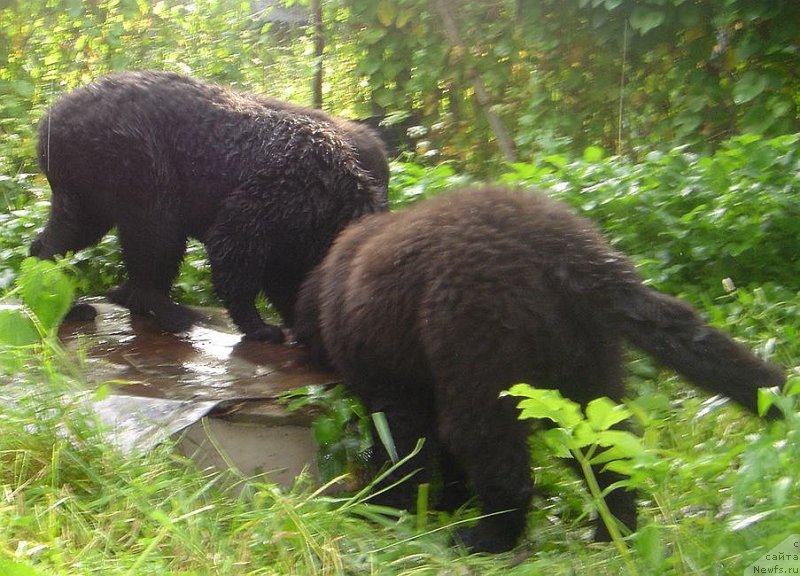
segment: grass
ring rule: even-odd
[[[43,359],[42,352],[28,356],[26,377],[0,390],[0,395],[15,397],[0,407],[0,573],[28,575],[280,575],[357,574],[403,575],[542,574],[630,574],[613,545],[590,542],[589,498],[579,481],[537,443],[533,442],[537,494],[525,542],[513,552],[492,557],[466,555],[449,541],[452,525],[469,520],[471,510],[452,516],[430,513],[426,519],[377,507],[359,497],[337,499],[321,496],[303,479],[293,489],[283,489],[264,480],[198,469],[191,460],[181,458],[169,443],[145,453],[124,455],[105,442],[96,420],[84,401],[93,397],[51,357],[42,370],[30,369]],[[658,457],[642,464],[635,482],[643,488],[640,531],[626,543],[641,574],[734,574],[789,535],[800,533],[800,427],[796,418],[769,424],[696,394],[670,374],[657,372],[646,359],[635,357],[631,362],[633,386],[640,394],[633,407],[642,425],[642,442]]]

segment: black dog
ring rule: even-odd
[[[621,402],[623,394],[622,342],[628,341],[696,383],[755,410],[758,386],[783,385],[784,375],[714,328],[705,326],[688,304],[646,287],[629,259],[609,246],[590,222],[543,195],[489,188],[445,194],[400,213],[369,216],[347,228],[303,286],[297,308],[295,335],[333,363],[370,412],[384,411],[399,452],[408,454],[421,436],[427,439],[422,451],[398,476],[422,466],[414,481],[426,482],[438,467],[444,488],[442,509],[460,505],[473,488],[486,517],[461,537],[472,551],[496,552],[511,548],[522,534],[532,489],[527,441],[529,429],[517,417],[516,401],[497,396],[517,382],[561,390],[564,395],[583,404],[602,395]],[[630,528],[636,527],[635,495],[616,489],[607,500],[613,514]],[[383,502],[398,506],[409,506],[416,485],[406,482],[384,496]],[[597,470],[604,488],[620,478]],[[597,538],[607,537],[601,526]]]
[[[239,93],[173,73],[145,72],[110,75],[61,98],[41,121],[39,133],[39,162],[52,187],[52,208],[47,226],[31,247],[31,255],[46,258],[91,246],[116,225],[128,276],[127,283],[112,291],[108,297],[137,313],[153,315],[161,327],[171,332],[189,328],[195,315],[170,299],[169,292],[185,252],[187,237],[195,237],[206,245],[216,291],[236,324],[248,338],[282,341],[283,331],[262,321],[253,302],[262,290],[288,325],[292,322],[295,301],[303,278],[323,257],[337,233],[353,220],[385,207],[388,170],[383,144],[368,129],[321,113],[266,98]]]

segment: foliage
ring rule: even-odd
[[[646,277],[668,290],[687,291],[696,282],[714,298],[721,295],[721,280],[730,276],[736,285],[771,282],[789,286],[798,273],[792,247],[797,236],[797,134],[771,139],[746,136],[723,141],[723,136],[744,128],[769,135],[796,127],[796,105],[787,102],[788,94],[798,94],[795,75],[784,73],[796,64],[794,2],[757,3],[733,0],[714,5],[679,1],[517,2],[506,0],[461,5],[457,15],[466,49],[451,46],[441,34],[440,18],[425,1],[352,1],[325,4],[328,41],[325,66],[327,100],[331,109],[360,117],[378,112],[420,127],[417,136],[428,141],[424,164],[450,157],[453,161],[428,168],[404,161],[393,165],[392,196],[397,207],[497,167],[489,130],[476,104],[470,79],[480,75],[515,138],[521,156],[538,160],[510,165],[506,181],[558,186],[563,196],[597,220],[624,251],[638,256]],[[158,67],[178,70],[303,102],[309,100],[310,43],[304,28],[282,27],[248,4],[206,0],[197,3],[102,0],[92,3],[36,0],[6,4],[0,11],[0,185],[6,209],[0,215],[0,288],[9,286],[48,207],[44,178],[35,175],[34,128],[45,107],[60,93],[113,69]],[[119,250],[113,238],[73,257],[79,294],[96,294],[120,281]],[[627,20],[631,44],[625,99],[628,116],[648,126],[626,125],[627,151],[637,148],[644,162],[601,158],[604,149],[620,149],[613,120],[622,35]],[[176,286],[177,298],[190,304],[215,304],[202,247],[192,243]],[[710,139],[718,149],[712,157],[695,156],[699,139]],[[705,77],[707,66],[722,66],[723,75]],[[677,141],[683,146],[662,152],[647,152]],[[582,162],[567,160],[584,147],[588,154]],[[719,229],[735,231],[720,243]],[[732,118],[741,125],[720,127]]]
[[[20,297],[21,304],[0,304],[0,374],[15,374],[25,366],[28,354],[32,351],[40,354],[39,364],[45,373],[54,373],[63,354],[57,342],[58,327],[73,303],[74,287],[72,280],[64,271],[65,264],[28,258],[22,264],[20,272],[15,282],[15,287],[6,294],[7,298]]]
[[[592,134],[602,131],[606,138],[583,141],[583,145],[595,143],[614,149],[630,150],[644,143],[650,147],[665,142],[691,143],[695,150],[714,148],[717,143],[737,133],[748,132],[776,135],[797,129],[796,77],[787,73],[798,62],[797,38],[798,5],[790,0],[766,4],[744,0],[710,3],[661,0],[634,1],[620,0],[562,2],[530,3],[528,26],[536,31],[543,16],[542,36],[552,43],[547,53],[549,78],[544,81],[561,90],[566,112],[580,101],[578,121]],[[563,36],[566,21],[572,22],[570,36]],[[538,14],[533,5],[542,4]]]
[[[39,576],[41,573],[28,565],[13,561],[0,558],[0,572],[6,576]]]
[[[691,291],[702,292],[713,298],[723,294],[722,281],[729,277],[736,285],[749,286],[770,282],[791,287],[800,273],[800,262],[793,256],[796,239],[800,233],[800,170],[799,135],[787,135],[772,140],[746,135],[726,141],[713,156],[701,157],[679,148],[663,153],[651,152],[644,163],[632,163],[617,156],[600,160],[597,149],[588,149],[584,160],[572,161],[561,155],[549,156],[539,165],[516,164],[503,177],[504,182],[544,186],[600,224],[612,241],[624,252],[637,256],[645,276],[664,289],[678,293]]]
[[[35,125],[47,105],[59,94],[114,70],[157,68],[182,72],[288,98],[301,99],[311,94],[309,87],[295,81],[295,74],[310,76],[313,66],[303,54],[307,44],[303,31],[287,38],[284,46],[274,45],[282,37],[269,33],[270,24],[245,1],[201,0],[190,3],[168,0],[147,3],[134,0],[101,0],[94,2],[33,0],[3,4],[0,11],[0,172],[13,174],[33,171]]]
[[[683,551],[678,543],[679,557],[668,560],[666,551],[672,546],[670,530],[657,523],[643,526],[630,538],[624,540],[604,500],[610,490],[624,488],[637,490],[643,500],[659,503],[658,513],[669,519],[672,497],[663,495],[665,487],[680,483],[731,483],[733,496],[725,528],[730,537],[777,514],[783,523],[797,506],[788,504],[791,495],[800,492],[800,483],[787,477],[798,449],[784,445],[800,434],[800,416],[797,412],[797,399],[800,394],[800,377],[789,382],[783,393],[764,389],[763,413],[773,401],[780,407],[785,422],[754,434],[740,443],[713,442],[717,452],[711,457],[688,458],[673,446],[660,445],[655,433],[660,426],[667,430],[665,423],[659,423],[655,412],[642,412],[641,399],[627,407],[602,398],[590,402],[583,411],[579,405],[565,398],[556,390],[536,389],[526,384],[516,385],[503,394],[519,397],[520,419],[550,420],[555,426],[535,435],[535,440],[541,439],[555,455],[576,460],[588,486],[592,504],[608,527],[614,543],[625,563],[626,573],[666,573],[677,567],[675,559],[683,565],[692,565],[696,552]],[[591,465],[600,465],[625,475],[629,478],[601,492]],[[612,428],[635,415],[639,416],[645,432],[643,437]],[[730,477],[729,472],[740,458],[743,465]],[[789,534],[793,528],[786,525],[780,533]],[[746,497],[757,493],[763,495],[759,500]]]
[[[324,386],[306,386],[287,392],[283,397],[288,410],[312,409],[317,412],[312,425],[312,433],[317,449],[317,464],[321,477],[327,482],[343,475],[360,478],[363,472],[365,452],[370,449],[372,443],[366,411],[361,403],[346,393],[344,386],[338,385],[332,388]]]
[[[629,575],[638,574],[616,520],[605,501],[608,491],[622,487],[613,485],[606,491],[601,490],[592,466],[604,465],[604,469],[630,474],[634,459],[643,455],[645,451],[639,439],[627,430],[611,429],[616,425],[630,418],[632,413],[622,405],[617,405],[605,397],[592,400],[586,405],[585,414],[579,404],[563,397],[558,390],[536,389],[527,384],[518,384],[502,394],[524,398],[517,403],[520,410],[519,420],[549,420],[556,425],[540,435],[554,453],[561,457],[571,457],[576,460],[587,483],[593,504],[608,530],[612,540],[624,561]]]
[[[767,139],[752,135],[735,137],[723,143],[712,156],[698,156],[681,147],[665,152],[652,152],[640,163],[616,156],[607,156],[599,147],[589,147],[578,160],[559,154],[546,155],[540,163],[509,163],[498,180],[507,185],[542,189],[566,202],[600,226],[614,246],[635,258],[645,278],[663,291],[688,295],[695,303],[706,304],[726,297],[736,286],[774,290],[773,286],[794,287],[800,274],[800,261],[794,256],[800,230],[800,133]],[[396,208],[436,194],[453,186],[476,181],[467,175],[459,175],[447,163],[431,169],[412,163],[395,162],[392,166],[391,199]]]
[[[353,117],[378,116],[388,123],[411,127],[430,159],[454,161],[471,172],[485,174],[497,166],[496,135],[484,115],[486,108],[499,115],[513,138],[519,158],[529,161],[550,153],[573,153],[594,144],[639,158],[650,150],[685,145],[693,152],[711,152],[734,134],[753,133],[770,137],[799,130],[798,76],[800,8],[794,0],[695,2],[680,0],[496,0],[474,3],[455,3],[450,0],[351,0],[323,3],[327,47],[323,60],[326,108]],[[36,0],[6,3],[0,10],[0,147],[8,157],[0,159],[0,173],[32,172],[34,125],[54,96],[111,70],[161,68],[182,71],[309,104],[315,67],[310,28],[280,23],[262,3],[201,0],[197,2],[112,0],[83,3],[70,0]],[[442,7],[453,14],[461,36],[459,45],[443,34]],[[474,84],[477,78],[486,87],[488,103],[478,104]],[[308,1],[292,1],[292,6],[308,6]]]
[[[643,162],[635,163],[619,157],[605,157],[602,149],[591,147],[576,161],[564,155],[549,155],[536,164],[520,163],[509,164],[499,180],[510,185],[541,187],[558,196],[595,221],[618,248],[636,258],[644,277],[661,289],[678,294],[687,294],[698,304],[702,298],[712,301],[727,295],[722,282],[728,277],[734,286],[793,286],[800,275],[800,262],[795,256],[796,239],[800,236],[800,134],[768,139],[751,136],[736,137],[722,144],[716,153],[702,158],[681,148],[649,154]],[[45,223],[47,206],[45,191],[32,176],[3,179],[9,211],[0,213],[0,287],[9,286],[37,229]],[[475,182],[475,178],[458,172],[451,163],[430,168],[411,162],[393,162],[390,198],[396,209],[456,186]],[[111,237],[72,258],[79,294],[97,294],[118,282],[121,269],[116,241]],[[190,305],[215,303],[203,247],[192,242],[176,285],[177,297]]]
[[[374,110],[407,114],[423,127],[443,158],[456,157],[473,171],[498,153],[491,142],[495,138],[477,106],[471,80],[479,76],[487,87],[493,109],[500,112],[523,159],[555,152],[576,151],[593,144],[629,154],[681,143],[695,151],[711,151],[731,135],[746,132],[773,136],[798,130],[798,39],[799,6],[791,0],[766,3],[741,0],[708,3],[679,0],[544,0],[494,0],[490,2],[457,4],[462,45],[451,45],[432,3],[418,0],[381,1],[349,0],[359,70],[365,77]],[[454,11],[456,3],[444,2]]]
[[[422,199],[433,196],[450,188],[469,184],[474,182],[474,178],[464,174],[459,174],[451,164],[442,163],[432,167],[428,167],[411,162],[393,162],[391,166],[391,175],[389,199],[392,208],[399,209]]]

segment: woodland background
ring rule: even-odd
[[[499,160],[532,161],[547,153],[580,152],[590,144],[634,159],[651,150],[682,146],[699,153],[713,152],[729,137],[743,133],[771,136],[800,131],[798,95],[800,91],[800,5],[792,0],[483,0],[471,2],[444,0],[237,1],[233,0],[164,1],[122,0],[16,0],[0,10],[0,145],[6,154],[2,172],[30,169],[33,125],[54,96],[114,69],[167,68],[312,105],[352,118],[382,120],[400,144],[414,143],[429,159],[452,160],[470,172],[485,173]]]

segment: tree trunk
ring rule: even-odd
[[[512,162],[516,160],[516,156],[513,141],[498,115],[491,108],[491,99],[484,83],[478,71],[473,68],[467,70],[469,76],[471,76],[476,98],[480,107],[497,139],[498,146],[505,159]],[[454,16],[454,12],[449,0],[435,0],[436,8],[444,25],[444,31],[453,48],[463,53],[467,52],[462,40],[459,28]]]
[[[314,66],[313,89],[313,100],[312,104],[314,108],[322,109],[323,105],[323,69],[324,33],[321,0],[312,0],[311,5],[311,16],[314,32],[314,55],[315,61]]]

